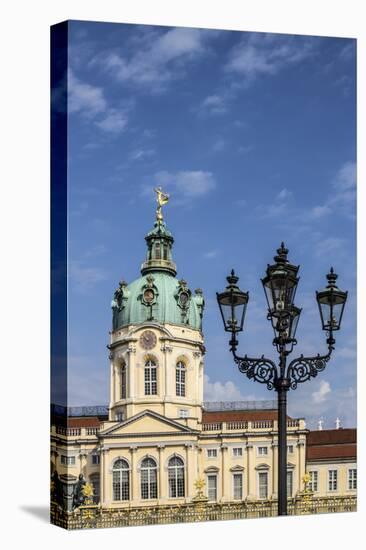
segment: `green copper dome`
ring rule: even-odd
[[[112,301],[113,319],[113,331],[129,324],[137,324],[152,321],[188,326],[194,329],[200,330],[202,326],[202,318],[204,306],[202,291],[198,288],[193,295],[185,280],[176,279],[176,266],[172,259],[172,247],[174,240],[161,218],[155,222],[153,230],[148,233],[145,238],[147,245],[147,257],[141,268],[141,277],[129,284],[124,281],[121,281]]]

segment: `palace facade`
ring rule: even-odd
[[[193,290],[183,278],[178,279],[172,252],[174,239],[162,218],[160,207],[153,229],[146,235],[147,255],[141,267],[141,277],[130,283],[120,282],[112,301],[112,328],[109,345],[110,373],[110,401],[107,410],[74,416],[61,413],[61,408],[53,407],[51,434],[51,467],[53,479],[62,480],[65,495],[64,506],[70,514],[76,505],[72,488],[78,479],[88,483],[93,489],[93,502],[102,510],[126,510],[192,504],[200,497],[209,504],[268,502],[276,499],[278,450],[277,413],[275,407],[246,406],[234,405],[224,410],[203,404],[204,359],[205,351],[202,329],[204,298],[201,288]],[[293,500],[304,491],[303,476],[308,471],[311,477],[309,486],[315,496],[356,496],[356,430],[330,430],[308,432],[304,419],[288,417],[288,497]]]

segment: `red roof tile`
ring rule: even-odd
[[[245,410],[241,411],[203,411],[202,418],[202,423],[209,423],[233,421],[240,421],[263,420],[277,420],[277,410]],[[289,420],[292,417],[288,417]]]
[[[324,445],[335,444],[356,443],[357,434],[357,430],[353,428],[348,429],[337,429],[327,430],[309,431],[307,438],[307,445]]]
[[[313,446],[307,447],[306,459],[308,460],[328,459],[349,458],[356,458],[357,452],[357,448],[355,444],[343,444],[339,445],[335,445]]]
[[[96,427],[98,428],[100,426],[101,422],[98,418],[99,417],[76,417],[72,418],[68,418],[67,425],[68,428],[71,428],[76,427],[74,428],[83,427]]]

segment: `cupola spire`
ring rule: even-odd
[[[145,238],[148,250],[145,262],[141,265],[141,271],[142,275],[152,272],[160,271],[167,272],[174,276],[177,274],[176,266],[172,259],[172,247],[175,239],[167,228],[163,219],[162,208],[169,200],[169,195],[163,192],[160,186],[154,189],[157,195],[157,200],[158,206],[156,210],[156,220],[154,224],[154,228],[147,234]]]

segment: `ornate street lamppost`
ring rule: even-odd
[[[287,393],[289,389],[296,389],[297,385],[311,379],[324,369],[330,358],[335,345],[334,332],[340,329],[347,293],[340,290],[336,285],[337,276],[331,268],[327,276],[328,284],[324,290],[315,293],[321,317],[322,329],[326,331],[328,351],[325,355],[318,354],[312,357],[305,357],[301,355],[287,364],[287,358],[297,343],[295,336],[301,310],[293,304],[299,279],[298,274],[299,266],[292,265],[287,258],[288,251],[282,242],[272,265],[268,265],[265,277],[261,279],[267,300],[268,308],[267,319],[271,321],[274,333],[273,343],[279,355],[278,365],[263,356],[256,358],[245,356],[240,358],[236,353],[238,343],[237,334],[242,331],[250,293],[241,291],[237,284],[239,279],[233,269],[227,279],[228,285],[222,293],[217,293],[217,299],[226,332],[231,332],[230,349],[240,371],[249,378],[267,385],[268,390],[274,389],[278,396],[278,446],[279,450],[278,471],[278,515],[287,515]]]

